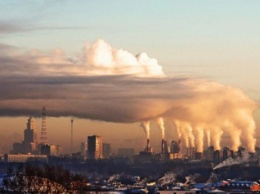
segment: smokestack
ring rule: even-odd
[[[213,159],[214,163],[219,163],[220,161],[220,151],[219,150],[215,150],[213,153]]]
[[[179,155],[181,152],[181,139],[179,137],[178,141],[179,151]]]
[[[242,150],[239,149],[237,152],[238,157],[243,157]]]
[[[165,142],[164,144],[164,139],[162,139],[161,146],[161,153],[163,154],[165,150],[164,146]]]
[[[195,154],[196,150],[195,147],[192,147],[191,150],[191,158],[194,159],[195,158]]]
[[[141,128],[142,126],[147,136],[147,144],[145,150],[147,153],[150,152],[151,152],[150,144],[149,140],[150,136],[150,125],[149,127],[150,122],[148,121],[145,121],[141,122]]]
[[[188,156],[190,159],[194,159],[195,153],[195,148],[191,147],[192,148],[187,148],[188,150],[187,149],[188,155]]]
[[[231,152],[229,148],[228,147],[224,147],[223,150],[223,158],[222,156],[223,161],[227,159],[231,154]]]
[[[147,139],[147,145],[146,149],[147,153],[150,153],[150,141],[151,140]]]

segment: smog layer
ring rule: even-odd
[[[4,45],[0,45],[0,116],[40,116],[40,111],[43,106],[47,107],[49,116],[59,117],[64,116],[70,116],[112,122],[128,123],[133,122],[141,122],[149,139],[150,130],[149,123],[155,120],[162,132],[162,139],[164,139],[164,119],[170,120],[177,131],[179,139],[182,139],[187,147],[196,147],[198,152],[203,152],[203,146],[212,145],[216,151],[221,149],[221,138],[224,133],[229,134],[232,142],[232,150],[237,151],[243,137],[249,152],[255,152],[255,123],[252,116],[253,112],[257,107],[255,102],[245,95],[240,89],[206,80],[183,77],[167,77],[156,59],[150,58],[146,53],[141,53],[135,56],[125,50],[112,48],[109,44],[102,40],[98,40],[91,45],[86,45],[80,55],[75,57],[67,56],[62,50],[58,49],[46,54],[39,51],[34,51],[21,55],[14,52],[5,52],[8,48]],[[204,144],[204,139],[207,139],[206,144]]]

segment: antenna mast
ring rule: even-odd
[[[73,118],[71,118],[71,155],[73,152]]]
[[[47,108],[43,107],[42,112],[42,121],[41,136],[41,143],[45,144],[46,142],[47,144],[47,135],[46,120],[46,109]]]

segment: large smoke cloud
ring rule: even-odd
[[[235,152],[241,144],[241,136],[245,139],[249,151],[254,153],[255,145],[255,123],[252,116],[256,104],[243,93],[240,89],[205,80],[182,77],[168,77],[163,73],[162,68],[155,59],[150,58],[144,53],[135,56],[124,50],[114,49],[102,40],[98,40],[94,44],[85,46],[79,57],[68,57],[63,50],[57,49],[48,54],[37,51],[33,51],[25,55],[5,54],[0,55],[0,115],[5,116],[32,115],[40,115],[41,106],[47,107],[49,116],[72,116],[112,122],[143,122],[149,125],[149,121],[155,120],[162,131],[162,135],[164,139],[164,118],[172,121],[178,133],[178,137],[183,139],[187,147],[196,147],[198,152],[202,152],[204,145],[204,137],[207,137],[207,144],[212,144],[216,150],[221,149],[221,137],[224,132],[230,134],[232,142],[232,148]],[[0,46],[1,51],[7,46]]]

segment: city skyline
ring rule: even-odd
[[[117,156],[118,149],[123,148],[134,148],[137,155],[140,152],[147,151],[147,146],[146,137],[141,129],[141,135],[136,137],[138,138],[135,142],[134,139],[123,139],[121,133],[111,139],[111,134],[107,134],[102,130],[93,129],[89,130],[81,129],[77,127],[74,134],[73,139],[81,139],[74,142],[73,153],[77,153],[81,151],[81,143],[88,143],[87,138],[90,136],[100,135],[103,136],[105,135],[103,142],[111,145],[112,149],[112,154]],[[64,119],[69,119],[66,133],[62,134],[67,137],[67,144],[62,144],[64,138],[59,139],[55,138],[58,136],[53,136],[53,131],[49,130],[50,134],[48,137],[49,140],[47,144],[60,146],[62,145],[65,147],[61,147],[61,154],[71,154],[71,146],[70,142],[71,138],[70,124],[71,124],[70,118],[63,118],[61,121]],[[160,139],[161,132],[159,128],[155,122],[151,126],[151,134],[150,139],[149,146],[151,150],[147,152],[157,153],[161,153],[162,149],[161,138]],[[33,128],[35,133],[37,137],[34,141],[36,141],[40,146],[41,142],[41,130],[42,118],[32,118],[30,117],[24,120],[24,126],[28,125],[29,120],[33,120]],[[171,122],[166,120],[165,143],[166,144],[170,145],[172,141],[179,142],[176,131],[173,127]],[[22,133],[16,142],[9,142],[3,138],[2,145],[6,145],[7,149],[4,153],[12,152],[13,148],[13,144],[23,143],[23,138],[27,138]],[[230,137],[224,136],[221,143],[221,150],[225,147],[229,147],[231,150]],[[182,139],[181,138],[181,152],[184,156],[186,153],[187,148]],[[46,118],[47,123],[55,121],[55,118],[50,118]],[[210,147],[213,147],[212,144],[208,147],[206,144],[204,145],[203,152]],[[49,123],[50,126],[56,125],[57,120],[54,125],[53,123]],[[24,127],[22,131],[24,132],[28,127]],[[243,142],[241,146],[243,147],[247,145]],[[142,145],[135,145],[140,142],[138,141],[142,142]],[[169,146],[163,149],[171,149]],[[79,123],[86,121],[82,119]],[[101,123],[97,122],[97,127]],[[172,128],[170,129],[174,131],[169,131],[168,128]],[[192,147],[196,149],[194,150],[197,151],[197,147]],[[120,126],[128,126],[124,124]],[[117,129],[113,129],[118,133]],[[122,134],[126,132],[124,129]],[[134,126],[137,124],[131,124]],[[102,123],[105,124],[110,124],[108,123]],[[79,124],[77,122],[76,126]],[[205,141],[207,141],[205,136]],[[28,121],[26,125],[27,119]]]
[[[171,122],[171,118],[188,121],[194,124],[194,116],[198,116],[199,125],[219,115],[228,115],[229,126],[242,126],[242,132],[237,131],[237,138],[222,138],[222,144],[238,147],[241,133],[247,140],[241,139],[242,143],[251,142],[260,135],[259,128],[260,124],[259,101],[260,94],[259,61],[258,53],[260,40],[259,34],[260,30],[259,13],[257,9],[258,1],[207,1],[160,2],[153,1],[149,3],[136,1],[128,2],[91,2],[79,1],[75,3],[68,1],[32,1],[28,3],[24,1],[1,1],[0,5],[2,10],[0,25],[0,78],[1,90],[0,113],[0,136],[3,140],[0,146],[4,153],[11,148],[7,145],[21,141],[24,123],[28,116],[40,116],[42,107],[47,106],[47,119],[48,139],[70,151],[70,118],[74,118],[74,148],[79,147],[84,137],[95,134],[101,135],[116,147],[133,147],[137,150],[142,150],[145,146],[147,136],[139,123],[150,119],[152,123],[150,134],[151,143],[156,150],[160,150],[161,129],[157,125],[157,117],[164,117],[166,140],[178,140],[179,135]],[[239,116],[229,117],[232,112],[240,112],[242,109],[247,111],[241,113],[241,118],[251,119],[253,110],[256,127],[252,127],[252,120],[238,123]],[[219,116],[218,124],[210,121],[210,125],[221,127],[220,123],[224,123],[224,119]],[[209,103],[209,109],[198,109],[204,102]],[[211,103],[208,99],[217,102],[214,98],[221,99],[220,103]],[[39,120],[36,125],[39,133],[41,128]],[[247,124],[256,131],[245,129]],[[243,135],[243,130],[247,130],[248,137]],[[193,101],[198,102],[198,107],[193,106]],[[225,130],[223,137],[230,136]],[[199,115],[203,110],[207,116]],[[257,140],[255,145],[258,146],[260,142]],[[129,74],[137,77],[131,78]],[[188,109],[189,115],[184,110]],[[205,86],[206,92],[202,91]]]

